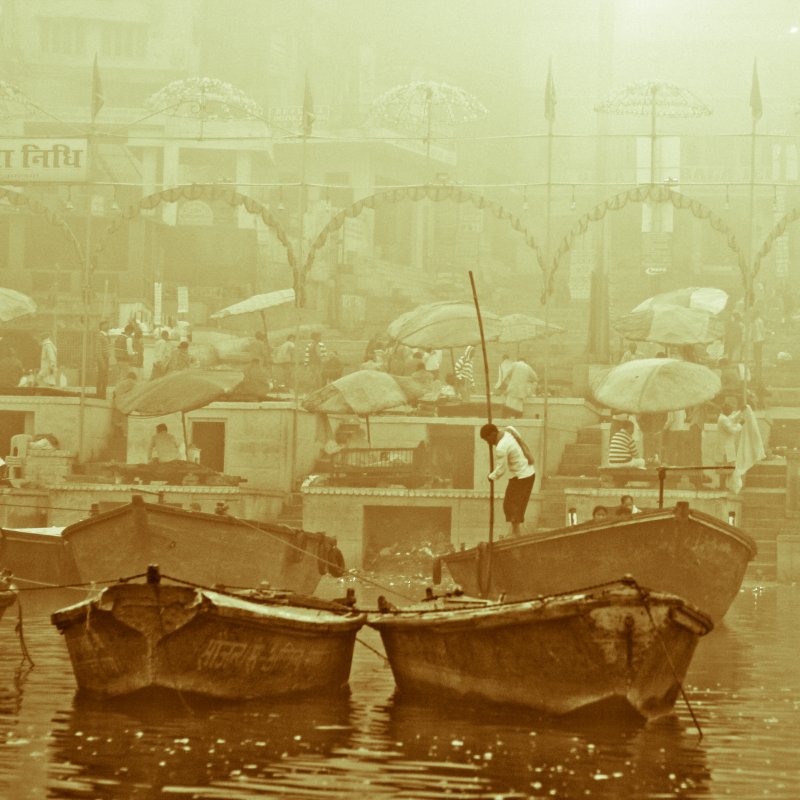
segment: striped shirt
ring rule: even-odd
[[[464,354],[457,359],[454,366],[454,370],[456,379],[464,382],[470,385],[474,385],[474,380],[472,358],[474,349],[473,346],[467,346]]]
[[[626,429],[622,428],[615,433],[611,438],[609,445],[608,464],[625,464],[638,457],[638,452],[634,441],[631,435]]]

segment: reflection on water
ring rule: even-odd
[[[796,587],[771,585],[743,590],[722,626],[701,641],[687,679],[687,694],[705,734],[701,742],[686,707],[678,703],[674,714],[642,726],[610,718],[548,719],[529,714],[449,702],[443,706],[395,697],[392,676],[383,659],[366,646],[356,645],[350,695],[191,708],[173,696],[167,701],[106,704],[77,697],[64,643],[45,617],[27,618],[26,637],[36,668],[22,669],[13,616],[3,620],[0,635],[0,798],[95,798],[182,797],[205,798],[482,798],[553,797],[566,798],[761,797],[800,798],[800,671],[796,667],[800,645],[800,593]],[[358,636],[368,647],[380,650],[380,639],[367,629]]]

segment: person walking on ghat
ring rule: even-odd
[[[456,360],[454,368],[457,390],[463,401],[468,401],[475,386],[474,378],[473,365],[474,347],[469,344],[462,355]]]
[[[495,481],[508,471],[510,476],[506,488],[503,504],[503,508],[506,519],[511,525],[511,536],[519,536],[535,479],[535,467],[533,458],[528,448],[517,431],[510,426],[501,431],[492,422],[482,426],[479,433],[482,439],[495,447],[496,466],[488,476],[489,481]]]

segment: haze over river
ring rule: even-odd
[[[700,642],[684,688],[704,733],[701,741],[685,704],[679,700],[673,714],[644,726],[613,720],[551,720],[456,704],[414,703],[393,698],[393,678],[383,659],[361,644],[356,645],[349,697],[245,704],[211,708],[190,708],[179,702],[133,706],[101,704],[78,698],[65,644],[45,616],[24,600],[25,639],[36,667],[20,670],[20,644],[14,632],[16,609],[11,609],[0,626],[0,798],[359,798],[661,798],[800,798],[800,586],[746,583],[722,625]],[[381,651],[378,635],[365,628],[358,639]]]

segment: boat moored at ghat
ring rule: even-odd
[[[135,494],[129,503],[66,526],[61,535],[82,581],[104,582],[123,575],[143,574],[150,564],[158,564],[164,574],[180,575],[184,579],[204,586],[253,587],[266,583],[274,588],[312,594],[323,574],[341,575],[344,569],[343,559],[334,539],[321,533],[304,531],[280,524],[245,520],[224,514],[190,511],[160,503],[148,503]]]
[[[393,609],[368,618],[368,625],[379,630],[400,694],[459,697],[498,704],[525,707],[550,714],[559,715],[600,707],[635,711],[638,716],[649,720],[672,710],[699,638],[714,627],[709,617],[674,595],[647,592],[631,579],[588,590],[512,603],[453,598],[403,610]]]
[[[152,690],[174,691],[219,700],[241,700],[344,689],[348,682],[356,635],[366,618],[346,606],[319,601],[297,606],[290,597],[263,597],[258,601],[184,585],[162,584],[157,570],[148,570],[148,583],[117,583],[102,590],[99,596],[53,613],[51,621],[64,636],[79,689],[95,696],[116,697]]]
[[[717,622],[721,621],[739,590],[748,564],[757,552],[756,544],[744,531],[706,513],[691,509],[687,502],[680,502],[673,508],[618,517],[497,541],[489,548],[488,544],[441,556],[455,582],[469,595],[505,598],[512,601],[565,592],[575,587],[603,584],[626,574],[633,575],[645,586],[681,597]]]

